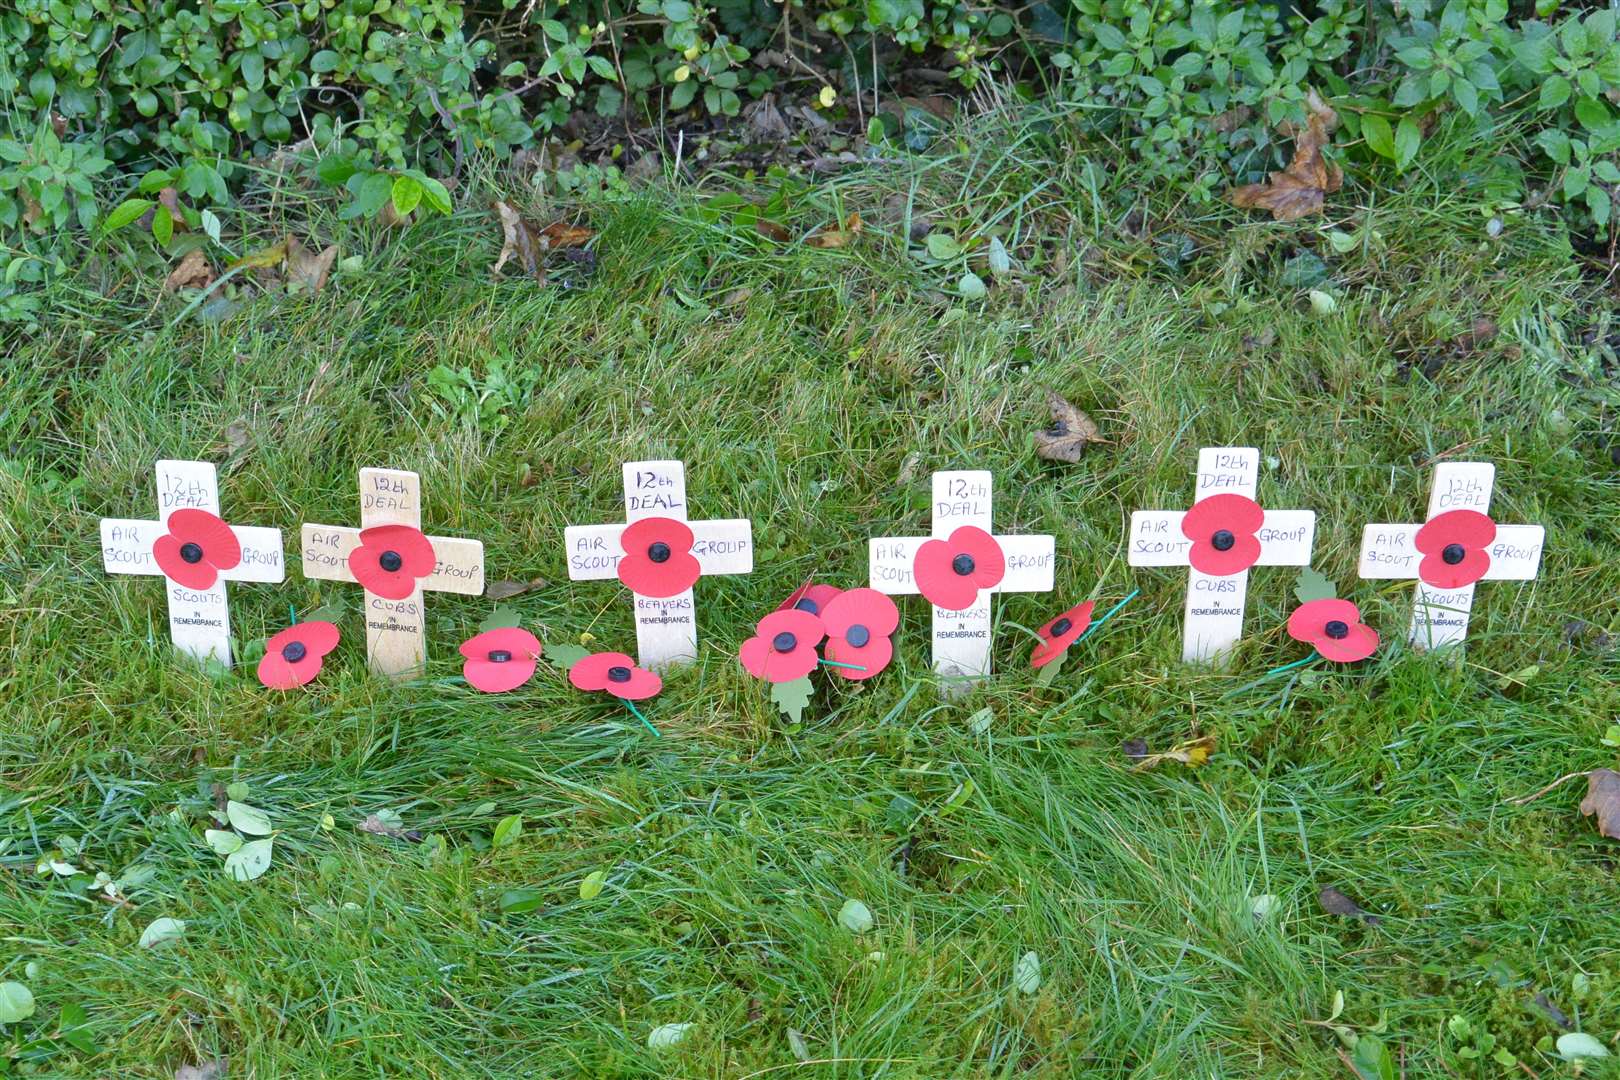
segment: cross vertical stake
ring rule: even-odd
[[[424,590],[478,595],[484,588],[483,545],[480,541],[422,535],[419,474],[401,470],[362,468],[359,474],[361,528],[304,524],[301,533],[303,573],[309,579],[363,583],[368,660],[374,672],[392,677],[418,674],[426,663]]]
[[[154,550],[160,541],[173,546],[186,574],[217,564],[212,583],[199,588],[170,578],[165,582],[171,638],[177,650],[197,659],[212,659],[228,667],[231,663],[230,634],[226,581],[281,583],[285,575],[280,529],[226,525],[239,552],[209,551],[212,522],[196,522],[196,539],[177,522],[175,528],[185,533],[170,540],[170,518],[178,511],[200,511],[218,520],[220,508],[216,468],[211,462],[160,460],[155,465],[159,520],[101,519],[100,528],[104,567],[108,573],[167,577]],[[225,538],[221,548],[228,548],[231,542]]]

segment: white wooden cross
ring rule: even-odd
[[[220,572],[210,588],[190,588],[168,579],[166,585],[171,638],[177,649],[197,659],[212,659],[229,667],[231,660],[226,581],[281,583],[285,575],[281,530],[273,528],[230,526],[240,547],[240,562]],[[155,576],[165,576],[153,554],[153,544],[167,533],[169,520],[174,511],[191,508],[220,516],[220,503],[215,465],[200,461],[159,460],[155,465],[159,520],[101,519],[100,526],[104,565],[107,573]],[[181,552],[188,562],[200,562],[204,554],[194,546]]]
[[[622,467],[626,523],[565,527],[565,539],[569,578],[577,581],[617,579],[620,561],[627,555],[620,538],[630,524],[655,517],[684,523],[694,534],[690,554],[696,558],[702,576],[752,573],[754,550],[751,523],[748,519],[688,520],[684,464],[677,460],[625,462]],[[673,663],[694,661],[698,655],[694,592],[690,587],[669,596],[657,597],[632,592],[640,666],[651,669],[663,668]]]
[[[365,591],[366,652],[372,670],[383,675],[404,676],[420,672],[426,662],[424,590],[476,595],[484,590],[483,546],[481,541],[429,536],[435,562],[431,573],[417,580],[407,596],[395,600]],[[388,525],[403,525],[419,531],[422,523],[419,474],[401,470],[364,468],[359,471],[361,522],[360,529],[305,523],[301,531],[302,573],[309,579],[358,582],[349,562],[350,554],[363,545],[365,530]]]
[[[1431,587],[1418,574],[1424,555],[1416,548],[1416,536],[1422,524],[1367,524],[1364,530],[1359,566],[1362,579],[1417,579],[1409,640],[1416,648],[1434,648],[1462,641],[1466,635],[1476,585],[1472,583],[1450,589]],[[1482,462],[1448,462],[1435,465],[1427,518],[1431,519],[1453,510],[1470,510],[1487,515],[1493,491],[1495,465]],[[1537,576],[1545,532],[1541,525],[1496,525],[1494,540],[1485,548],[1490,564],[1479,580],[1531,580]]]
[[[1006,571],[1001,583],[982,591],[968,609],[956,610],[932,607],[933,669],[946,680],[944,688],[948,693],[961,693],[971,689],[973,680],[988,676],[991,670],[991,592],[1050,592],[1054,586],[1055,541],[1052,535],[1010,535],[994,537],[1006,557]],[[956,529],[970,525],[992,533],[992,474],[988,471],[945,471],[932,474],[933,499],[931,537],[875,537],[869,540],[870,587],[890,595],[919,594],[913,568],[918,549],[931,539],[947,539]]]
[[[1231,652],[1241,638],[1245,611],[1248,569],[1225,575],[1210,575],[1191,567],[1190,558],[1194,542],[1181,528],[1186,511],[1133,511],[1128,536],[1128,565],[1156,567],[1185,566],[1189,571],[1184,623],[1183,662],[1216,662]],[[1200,449],[1194,504],[1214,495],[1230,493],[1256,499],[1260,455],[1256,448],[1221,447]],[[1312,510],[1265,510],[1262,526],[1254,534],[1261,547],[1254,565],[1309,565],[1314,540],[1315,514]]]

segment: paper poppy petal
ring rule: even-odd
[[[462,643],[458,651],[468,660],[485,660],[490,651],[504,650],[512,654],[513,658],[534,659],[542,654],[543,646],[537,637],[527,630],[520,627],[501,627],[480,633]]]
[[[305,658],[295,663],[287,661],[278,651],[269,651],[261,658],[257,668],[258,680],[268,688],[278,690],[289,690],[308,684],[319,674],[323,666],[322,656],[314,653],[307,654]]]
[[[770,636],[763,635],[747,639],[739,649],[739,662],[751,675],[773,683],[792,681],[810,674],[818,665],[818,655],[813,644],[801,643],[789,652],[778,652],[773,649]]]
[[[623,683],[607,682],[605,688],[612,695],[622,700],[638,701],[653,697],[662,690],[662,680],[658,674],[632,665],[630,679]]]
[[[1334,639],[1324,636],[1315,642],[1316,649],[1326,660],[1342,663],[1356,662],[1370,657],[1377,649],[1380,637],[1373,629],[1359,622],[1351,622],[1347,637],[1340,639]]]
[[[635,668],[635,661],[627,654],[612,652],[588,654],[569,667],[569,681],[578,689],[585,691],[599,691],[608,688],[608,671],[614,667]]]
[[[1186,537],[1195,541],[1207,538],[1217,531],[1225,529],[1237,535],[1252,535],[1264,525],[1264,511],[1255,500],[1239,494],[1228,492],[1207,497],[1196,502],[1182,517],[1182,531]]]
[[[1469,548],[1485,548],[1495,539],[1497,525],[1488,515],[1472,510],[1460,509],[1445,512],[1433,517],[1420,528],[1414,538],[1414,547],[1425,554],[1441,552],[1448,544],[1457,543]]]
[[[807,582],[792,593],[776,610],[784,610],[795,608],[824,616],[827,606],[832,600],[841,595],[843,591],[831,585]]]
[[[899,609],[892,598],[876,590],[868,588],[857,588],[840,593],[823,608],[821,617],[829,637],[843,637],[854,625],[864,626],[873,637],[888,636],[894,633],[899,625]]]
[[[829,669],[837,676],[854,681],[869,679],[884,670],[893,659],[893,644],[889,637],[874,634],[864,646],[856,647],[840,636],[829,637],[824,652],[827,659],[843,664],[857,665],[857,668],[835,667]]]
[[[241,547],[235,533],[225,521],[213,513],[195,508],[185,508],[173,511],[166,523],[167,531],[182,544],[189,542],[196,543],[202,549],[205,561],[220,570],[230,570],[241,563]]]
[[[158,537],[153,544],[153,557],[159,567],[169,579],[185,587],[199,590],[211,588],[218,578],[218,570],[205,559],[195,563],[186,562],[179,553],[183,542],[169,533]]]
[[[636,594],[656,598],[665,598],[675,596],[691,588],[701,575],[701,563],[689,553],[674,551],[664,563],[655,563],[644,555],[638,556],[627,555],[620,560],[617,569],[619,580]]]
[[[379,557],[385,551],[395,551],[401,558],[400,572],[414,578],[427,577],[434,571],[437,561],[431,542],[419,529],[402,524],[376,526],[361,530],[359,537],[361,544],[376,551]]]
[[[1287,632],[1295,640],[1314,645],[1325,636],[1325,627],[1328,622],[1336,620],[1355,625],[1360,619],[1359,609],[1352,601],[1336,598],[1321,598],[1302,603],[1290,614],[1287,625]]]
[[[1006,564],[1004,553],[992,534],[975,526],[962,526],[953,531],[947,541],[955,552],[969,554],[974,560],[976,569],[968,576],[982,589],[991,588],[1000,583],[1005,575]]]
[[[795,609],[788,609],[770,613],[760,620],[756,627],[756,633],[768,642],[777,635],[785,632],[793,634],[797,641],[797,647],[813,649],[819,644],[825,635],[825,626],[821,618],[806,611]]]
[[[1215,576],[1227,576],[1241,572],[1253,566],[1260,556],[1262,548],[1258,539],[1251,535],[1235,535],[1232,547],[1225,551],[1218,551],[1208,539],[1194,543],[1189,552],[1189,561],[1193,568],[1203,573]]]
[[[1060,614],[1038,629],[1037,633],[1044,639],[1035,646],[1031,654],[1031,666],[1035,668],[1043,667],[1064,655],[1068,650],[1090,626],[1095,605],[1095,601],[1086,601]],[[1052,628],[1062,619],[1069,619],[1071,626],[1061,635],[1052,635]]]
[[[648,547],[657,542],[664,542],[675,552],[689,552],[696,538],[687,523],[678,519],[663,517],[650,517],[641,519],[627,525],[620,535],[621,548],[628,555],[645,555]]]
[[[1425,584],[1442,589],[1453,589],[1472,584],[1481,579],[1490,568],[1490,557],[1486,551],[1478,549],[1468,549],[1461,561],[1455,564],[1447,564],[1439,551],[1424,555],[1419,566],[1419,577]]]
[[[368,592],[380,597],[397,600],[411,596],[418,583],[416,578],[401,571],[387,571],[382,569],[379,562],[380,552],[361,546],[352,550],[348,558],[348,567],[358,583]]]
[[[331,652],[340,641],[340,629],[330,621],[312,620],[291,625],[269,638],[266,643],[266,652],[279,655],[284,647],[294,642],[303,644],[308,654],[323,657]]]
[[[469,685],[485,693],[500,693],[509,691],[526,683],[533,675],[537,666],[535,659],[522,659],[514,653],[513,659],[505,662],[496,662],[485,659],[469,659],[464,662],[463,674]]]

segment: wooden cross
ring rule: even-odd
[[[1433,587],[1419,573],[1426,555],[1417,548],[1417,536],[1422,524],[1369,524],[1365,526],[1358,570],[1363,579],[1417,579],[1409,640],[1417,648],[1433,648],[1463,641],[1466,635],[1475,589],[1474,581],[1454,588]],[[1482,462],[1448,462],[1435,465],[1427,518],[1432,520],[1457,509],[1487,514],[1493,492],[1495,465]],[[1537,577],[1545,532],[1541,525],[1495,525],[1494,538],[1483,548],[1489,563],[1477,580],[1530,580]],[[1468,552],[1460,545],[1437,552],[1442,563],[1459,564]]]
[[[1248,568],[1225,574],[1204,573],[1191,564],[1196,541],[1182,529],[1187,511],[1137,511],[1132,514],[1128,540],[1128,563],[1132,566],[1161,567],[1184,566],[1189,568],[1184,625],[1183,662],[1215,662],[1231,652],[1241,638],[1246,602]],[[1258,542],[1258,555],[1251,565],[1310,565],[1316,514],[1309,510],[1266,510],[1252,535]],[[1216,495],[1235,494],[1254,501],[1258,483],[1259,451],[1254,448],[1225,447],[1200,449],[1194,504]],[[1233,548],[1234,538],[1231,530],[1219,530],[1206,541],[1222,552]]]
[[[431,565],[423,565],[419,576],[388,543],[389,532],[371,532],[391,526],[405,526],[418,533],[421,525],[420,476],[411,471],[365,468],[359,471],[360,529],[304,523],[301,532],[302,569],[307,579],[358,582],[350,556],[362,561],[377,547],[375,562],[385,571],[400,573],[402,565],[409,579],[387,591],[403,593],[397,597],[381,596],[368,587],[365,592],[366,651],[372,671],[393,677],[419,673],[426,663],[424,590],[476,595],[484,589],[483,545],[480,541],[432,536],[424,537],[431,546]],[[396,541],[409,541],[411,537],[395,533]],[[381,536],[382,542],[367,544]]]
[[[932,650],[934,671],[944,678],[948,694],[969,691],[974,680],[988,676],[991,670],[991,592],[1050,592],[1054,586],[1055,540],[1051,535],[1008,535],[993,537],[1005,556],[1005,575],[997,585],[980,591],[969,607],[960,610],[932,607]],[[933,502],[930,537],[886,537],[869,539],[869,571],[871,588],[894,596],[920,593],[914,571],[918,549],[932,539],[944,540],[961,527],[968,526],[992,532],[992,474],[988,471],[943,471],[932,475]]]
[[[618,579],[621,561],[631,555],[642,557],[644,552],[627,552],[621,539],[627,528],[642,520],[663,519],[684,524],[692,534],[691,552],[703,576],[752,573],[753,565],[752,529],[749,519],[689,521],[684,466],[679,460],[627,462],[622,465],[626,523],[565,527],[569,579],[578,581]],[[697,640],[694,591],[689,586],[670,595],[654,596],[632,591],[640,666],[655,669],[697,659]],[[667,546],[656,542],[649,547],[661,547],[665,560],[671,556]]]
[[[229,526],[241,551],[233,566],[219,569],[213,584],[204,588],[189,587],[171,579],[166,584],[171,639],[177,649],[197,659],[212,659],[229,667],[231,660],[226,581],[280,583],[285,577],[281,530],[272,528]],[[155,466],[159,516],[157,521],[103,518],[100,523],[104,567],[108,573],[166,577],[154,554],[154,544],[168,533],[170,517],[179,510],[200,510],[217,518],[221,514],[216,469],[211,462],[160,460]],[[209,553],[188,539],[177,548],[177,555],[188,564],[203,566]]]

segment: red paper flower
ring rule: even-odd
[[[473,688],[486,693],[506,692],[524,684],[534,675],[543,644],[531,633],[520,627],[500,627],[476,635],[460,645],[460,652],[466,658],[462,674]]]
[[[187,588],[208,589],[214,585],[220,571],[232,569],[241,562],[241,546],[233,531],[220,517],[202,509],[186,508],[174,511],[168,518],[166,533],[155,540],[152,551],[155,561],[168,578]]]
[[[1264,511],[1254,500],[1234,493],[1222,493],[1198,501],[1183,516],[1181,527],[1184,535],[1193,542],[1188,558],[1192,567],[1205,574],[1224,576],[1239,573],[1253,566],[1261,554],[1261,545],[1255,534],[1264,524]]]
[[[798,589],[797,588],[776,610],[798,609],[813,614],[822,614],[830,601],[841,594],[842,590],[830,585],[812,583],[808,581]]]
[[[793,681],[809,674],[817,666],[819,659],[816,648],[826,633],[821,618],[806,611],[791,609],[771,613],[757,623],[755,636],[743,642],[738,659],[750,674],[774,683]]]
[[[824,650],[826,659],[858,667],[833,667],[834,673],[850,680],[866,680],[882,671],[893,659],[893,646],[890,637],[899,626],[899,611],[891,597],[870,588],[859,588],[840,593],[827,602],[820,614],[828,639]]]
[[[1288,620],[1287,630],[1291,637],[1311,645],[1327,660],[1343,663],[1354,662],[1370,657],[1378,648],[1379,636],[1373,629],[1361,622],[1359,610],[1354,603],[1341,599],[1324,598],[1309,601],[1296,608]]]
[[[1033,649],[1031,656],[1031,666],[1039,669],[1063,657],[1069,648],[1090,626],[1095,601],[1088,601],[1071,608],[1042,626],[1036,631],[1043,640]]]
[[[575,662],[569,669],[569,680],[576,688],[586,691],[605,691],[623,700],[643,700],[658,694],[662,687],[661,678],[655,673],[637,667],[630,656],[620,653],[599,653],[588,655]]]
[[[430,575],[435,569],[437,560],[431,542],[420,530],[406,525],[397,524],[377,526],[361,530],[359,534],[360,544],[348,555],[348,567],[358,583],[368,592],[389,599],[406,599],[416,588],[419,580]]]
[[[271,689],[286,690],[305,685],[312,681],[322,669],[324,657],[336,647],[340,637],[339,628],[331,622],[317,620],[293,624],[267,640],[265,653],[257,666],[257,675],[261,683]]]
[[[947,540],[929,540],[918,548],[912,571],[920,592],[935,606],[949,610],[962,610],[972,605],[982,589],[993,588],[1005,575],[1005,557],[996,541],[988,532],[974,526],[962,526],[953,531]]]
[[[1414,544],[1424,555],[1419,567],[1419,578],[1428,585],[1444,589],[1460,588],[1480,580],[1490,568],[1490,557],[1486,549],[1496,536],[1496,524],[1489,516],[1474,510],[1459,509],[1445,512],[1431,519],[1417,531]]]
[[[690,552],[695,537],[687,523],[669,518],[654,517],[641,519],[627,526],[621,534],[620,542],[624,553],[616,570],[620,581],[637,594],[657,598],[676,596],[691,587],[701,575],[700,563]]]

